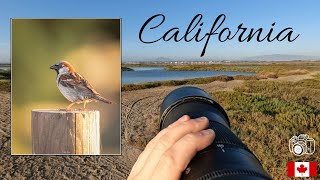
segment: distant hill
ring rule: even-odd
[[[242,60],[250,60],[267,61],[284,61],[301,60],[319,60],[320,58],[320,57],[313,56],[295,55],[278,54],[274,54],[272,55],[268,55],[254,56],[245,58]]]
[[[127,60],[131,58],[124,58],[125,60],[121,63],[132,63],[132,62],[136,63],[143,62],[166,62],[183,61],[187,61],[185,62],[192,61],[194,62],[199,61],[284,61],[305,60],[320,60],[320,57],[318,56],[295,55],[281,54],[273,54],[271,55],[250,56],[248,57],[226,57],[196,58],[192,57],[188,58],[170,57],[166,57],[148,58],[138,58],[137,57],[135,61],[131,60]]]
[[[154,60],[156,61],[163,61],[161,62],[170,61],[174,61],[174,59],[163,57],[159,57]]]
[[[10,64],[10,58],[7,56],[0,54],[0,64]]]

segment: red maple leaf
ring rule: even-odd
[[[304,167],[303,163],[302,165],[301,163],[300,167],[299,167],[296,169],[300,172],[298,173],[305,173],[307,171],[307,167]]]

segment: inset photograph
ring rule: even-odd
[[[121,155],[121,120],[120,116],[121,94],[121,19],[11,19],[12,65],[12,139],[11,154],[17,155]]]

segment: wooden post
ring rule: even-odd
[[[75,154],[98,155],[100,154],[100,127],[99,123],[100,119],[99,111],[71,111],[47,110],[32,110],[32,123],[31,127],[32,131],[32,154]]]

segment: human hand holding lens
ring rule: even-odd
[[[128,179],[179,179],[182,173],[196,153],[209,146],[213,141],[215,137],[215,133],[212,129],[208,129],[209,122],[206,117],[202,117],[195,119],[190,119],[190,116],[185,115],[178,120],[159,132],[157,136],[150,141],[143,152],[140,155],[137,161],[133,167],[129,176]]]

